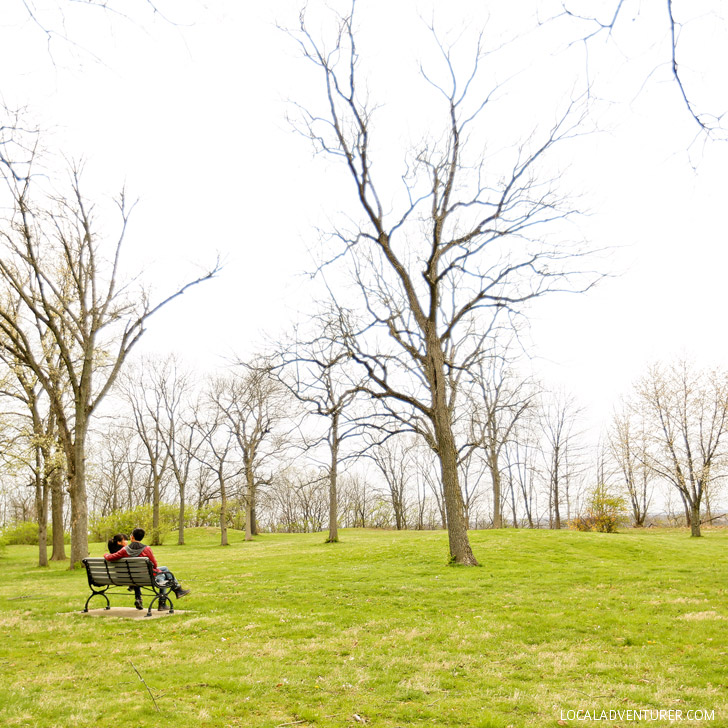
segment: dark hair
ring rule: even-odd
[[[136,541],[141,542],[145,535],[145,530],[141,528],[135,528],[132,532],[132,536]]]
[[[108,545],[109,553],[115,553],[122,549],[122,540],[128,540],[128,536],[124,533],[120,533],[115,535],[108,541]]]

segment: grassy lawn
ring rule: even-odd
[[[234,531],[229,548],[220,548],[215,531],[188,531],[188,545],[155,547],[159,562],[168,565],[194,593],[177,603],[186,613],[156,620],[95,618],[79,614],[89,592],[84,571],[68,572],[66,563],[38,569],[35,547],[8,547],[0,558],[0,725],[68,728],[280,726],[466,726],[485,727],[583,725],[606,727],[633,725],[728,726],[728,531],[709,530],[703,539],[690,539],[686,531],[633,531],[612,535],[516,530],[471,532],[472,545],[483,569],[448,568],[445,533],[343,531],[341,544],[324,545],[324,535],[263,535],[248,544]],[[578,720],[569,711],[651,710],[682,711],[682,720],[629,720],[627,714],[595,722]],[[706,710],[713,720],[687,720],[688,710]],[[159,712],[131,664],[136,666],[157,700]],[[132,606],[133,596],[112,598],[113,606]],[[92,545],[92,556],[105,552],[101,544]],[[103,606],[103,599],[95,598],[90,608]]]

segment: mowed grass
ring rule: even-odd
[[[323,535],[262,535],[249,544],[235,531],[225,549],[214,530],[190,530],[187,545],[156,547],[157,560],[170,567],[194,593],[177,604],[186,613],[155,620],[96,618],[79,614],[89,592],[84,571],[70,572],[63,563],[41,570],[33,547],[8,547],[0,559],[0,726],[147,727],[400,726],[556,727],[569,710],[683,710],[682,726],[707,724],[685,719],[688,710],[713,711],[712,726],[728,726],[728,531],[710,530],[703,539],[690,539],[686,531],[632,531],[613,535],[517,530],[471,532],[471,542],[483,568],[447,567],[447,536],[442,532],[342,531],[342,543],[326,545]],[[613,727],[638,723],[619,719],[591,724]],[[132,596],[121,595],[111,605],[132,607]],[[92,545],[92,555],[103,554],[102,544]],[[668,726],[666,719],[641,723]],[[103,598],[94,599],[90,608],[103,606]]]

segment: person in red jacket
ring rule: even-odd
[[[108,542],[108,550],[109,554],[113,554],[127,546],[129,539],[128,534],[121,533],[113,536]],[[141,610],[143,609],[143,605],[141,587],[131,586],[127,589],[134,592],[135,598],[134,602],[136,609]]]
[[[144,529],[136,528],[132,532],[130,541],[122,548],[114,553],[108,553],[104,555],[104,559],[112,561],[122,558],[139,557],[145,557],[149,559],[152,564],[156,582],[158,586],[168,588],[172,590],[178,598],[188,595],[191,590],[187,589],[183,589],[181,585],[166,566],[159,566],[153,553],[150,547],[142,543],[145,533]]]

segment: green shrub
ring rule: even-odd
[[[30,521],[11,523],[0,531],[0,543],[7,545],[38,545],[39,541],[38,524]],[[51,545],[53,533],[52,527],[48,527],[47,543]],[[64,532],[64,543],[70,543],[70,534]]]
[[[118,533],[125,533],[130,535],[133,529],[138,527],[144,529],[147,535],[145,541],[154,542],[153,519],[152,507],[149,503],[127,511],[116,510],[104,517],[92,516],[89,522],[89,533],[92,541],[107,541],[114,535]],[[178,506],[171,504],[160,504],[159,529],[156,541],[162,544],[167,533],[178,527]]]
[[[186,527],[217,527],[220,523],[220,517],[221,505],[218,503],[206,504],[200,508],[190,507],[186,507],[185,512],[185,523]]]
[[[221,504],[218,502],[213,502],[198,508],[191,506],[186,507],[185,512],[185,527],[219,527],[220,521]],[[229,500],[227,507],[227,523],[228,527],[239,530],[245,529],[245,510],[242,504],[235,500]]]
[[[571,527],[580,531],[592,531],[606,533],[612,533],[616,532],[620,524],[624,521],[626,504],[624,499],[611,493],[605,484],[597,484],[591,494],[587,506],[585,514],[579,516],[572,520]]]

